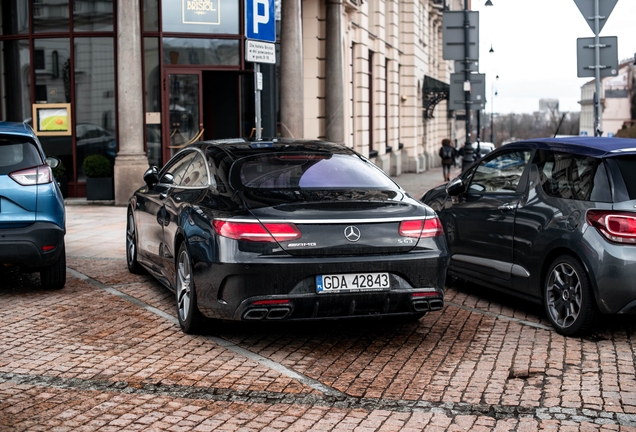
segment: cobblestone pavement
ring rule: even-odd
[[[124,258],[125,207],[71,206],[67,207],[67,286],[58,292],[41,290],[37,274],[25,275],[10,268],[0,268],[0,431],[86,431],[327,430],[345,431],[454,430],[636,430],[635,323],[629,319],[608,318],[591,338],[565,338],[552,331],[539,308],[468,284],[454,283],[447,287],[445,308],[414,322],[391,320],[350,320],[289,325],[281,323],[251,325],[240,323],[209,323],[205,336],[183,335],[176,322],[174,295],[147,275],[129,275]]]

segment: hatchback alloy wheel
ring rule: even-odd
[[[589,329],[596,319],[596,307],[585,271],[581,264],[572,257],[565,255],[560,257],[552,264],[546,280],[544,293],[546,313],[552,324],[559,333],[566,335],[573,335],[582,333]]]

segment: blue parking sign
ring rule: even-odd
[[[276,42],[275,25],[275,15],[274,0],[245,0],[246,19],[245,21],[246,25],[245,34],[248,39],[269,42]]]

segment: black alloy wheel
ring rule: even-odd
[[[204,319],[197,306],[196,292],[192,272],[192,267],[190,255],[188,251],[185,241],[180,247],[177,255],[176,268],[176,279],[175,283],[177,307],[177,314],[180,327],[186,334],[197,334],[201,332],[204,323]]]
[[[546,277],[543,294],[546,313],[552,325],[558,333],[567,336],[575,336],[587,334],[596,324],[599,314],[587,274],[582,264],[576,259],[569,255],[562,255],[552,263]]]
[[[137,260],[137,244],[136,229],[133,214],[131,209],[129,209],[127,218],[126,239],[126,254],[127,266],[130,273],[134,274],[138,274],[143,273],[143,269]]]

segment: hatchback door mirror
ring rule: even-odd
[[[446,193],[452,196],[457,196],[465,191],[465,185],[462,178],[461,177],[457,177],[449,182],[446,187]]]
[[[143,178],[145,182],[149,187],[153,186],[158,183],[158,169],[156,166],[152,166],[145,172]]]

